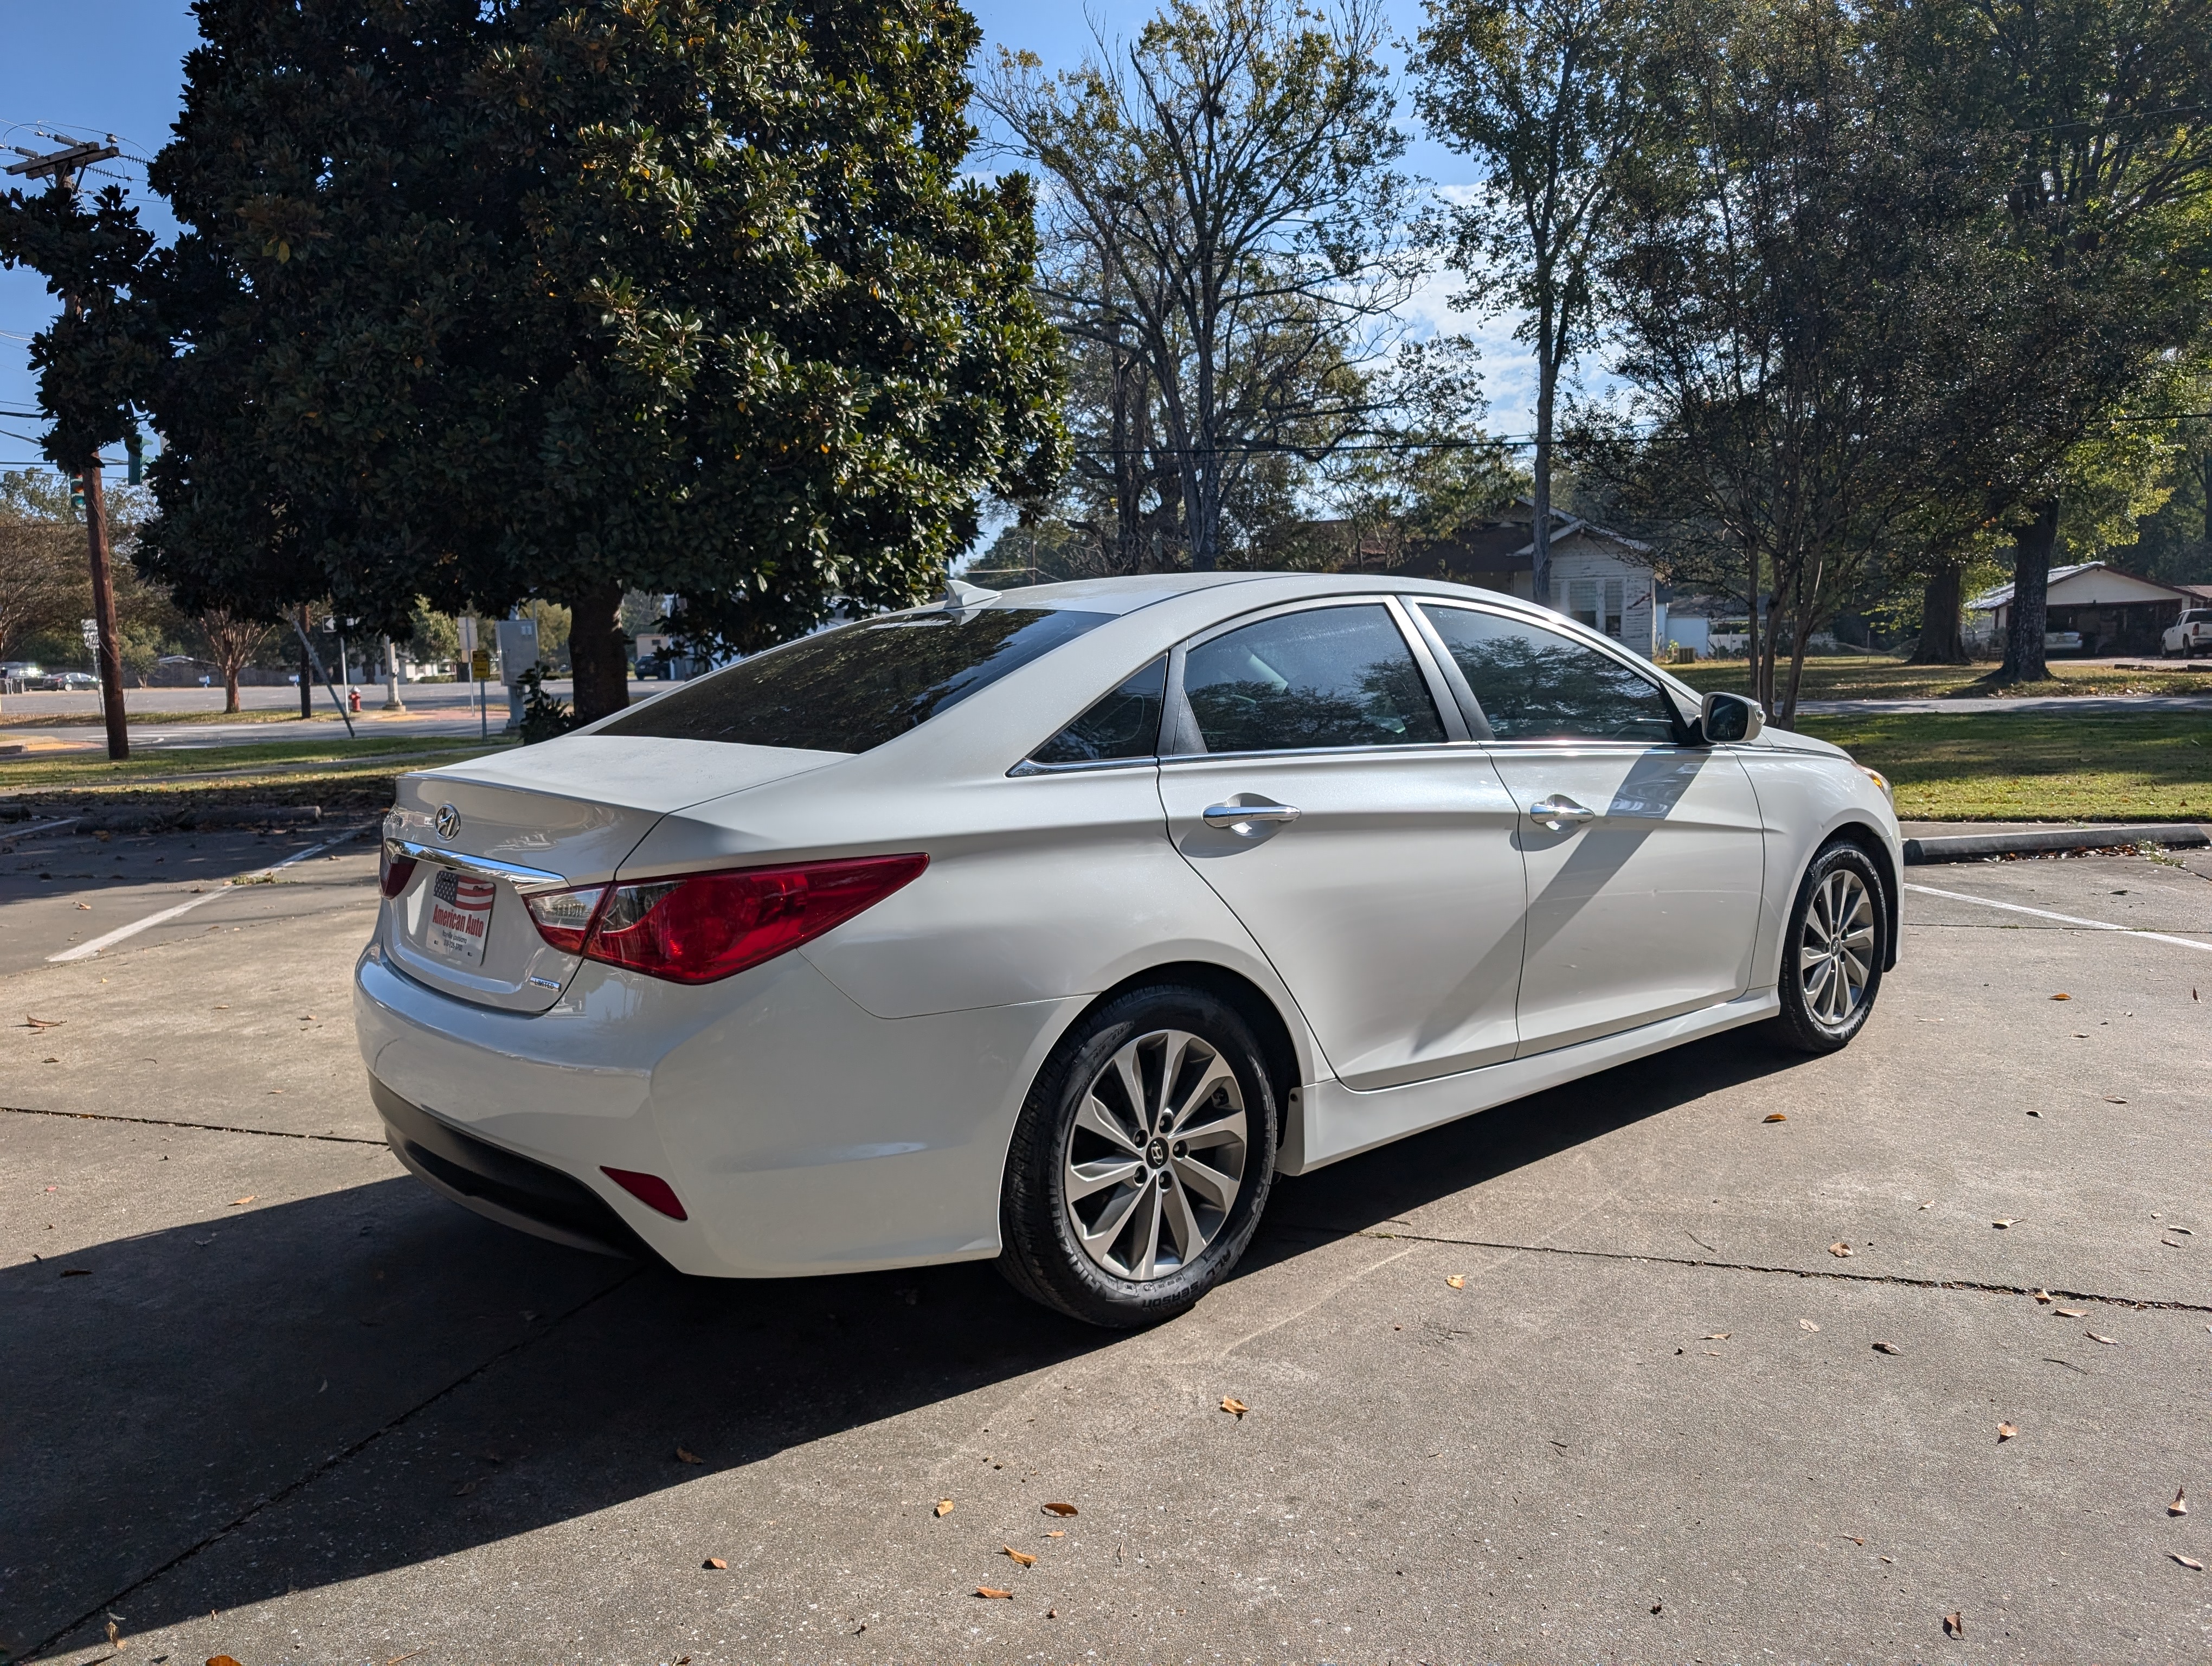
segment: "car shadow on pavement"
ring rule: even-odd
[[[568,1521],[1108,1347],[1115,1338],[1030,1305],[982,1263],[817,1280],[723,1282],[600,1259],[504,1231],[396,1177],[0,1271],[0,1424],[10,1503],[0,1519],[0,1659],[18,1658],[82,1620],[86,1641],[111,1603],[139,1631],[280,1594],[404,1567]],[[1720,1088],[1785,1067],[1791,1057],[1750,1038],[1723,1037],[1505,1107],[1281,1185],[1245,1270],[1267,1267]],[[916,1470],[937,1456],[916,1426]]]

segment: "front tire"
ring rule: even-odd
[[[1272,1184],[1279,1118],[1274,1089],[1255,1038],[1237,1011],[1208,992],[1186,985],[1158,985],[1121,994],[1079,1022],[1058,1044],[1033,1085],[1015,1129],[1002,1197],[1001,1274],[1023,1294],[1088,1323],[1121,1329],[1157,1323],[1187,1310],[1233,1268],[1251,1238]]]
[[[1780,1038],[1800,1051],[1830,1054],[1848,1045],[1863,1026],[1877,996],[1887,954],[1888,914],[1881,876],[1875,862],[1856,845],[1838,841],[1822,848],[1810,864],[1798,891],[1789,921],[1779,976],[1782,1012],[1775,1025]]]

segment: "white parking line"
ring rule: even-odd
[[[0,837],[13,839],[46,831],[54,830],[72,825],[80,818],[73,817],[36,824],[28,827],[9,830],[0,833]]]
[[[2131,927],[2114,923],[2067,915],[2045,909],[1941,890],[1906,882],[1902,889],[1923,894],[2044,918],[2080,927],[2123,933],[2144,939],[2212,953],[2212,944]]]
[[[88,941],[47,958],[49,964],[70,963],[87,958],[141,932],[178,917],[240,885],[272,875],[280,870],[355,837],[362,830],[357,827],[265,867],[234,879],[223,885]]]

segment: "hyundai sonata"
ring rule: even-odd
[[[757,655],[553,741],[404,777],[386,824],[380,921],[357,965],[355,1006],[373,1093],[400,1158],[431,1187],[493,1219],[569,1244],[658,1258],[688,1274],[770,1277],[991,1258],[1029,1295],[1097,1324],[1137,1325],[1184,1310],[1232,1268],[1254,1233],[1273,1181],[1657,1050],[1759,1020],[1811,1052],[1844,1047],[1863,1025],[1896,952],[1899,835],[1885,782],[1829,744],[1766,728],[1750,701],[1697,693],[1602,635],[1523,602],[1446,584],[1358,576],[1229,574],[1082,581],[997,593],[954,584],[942,604],[857,621]]]

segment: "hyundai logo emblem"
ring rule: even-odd
[[[460,813],[453,805],[448,803],[441,806],[435,812],[434,821],[436,832],[441,840],[450,842],[458,834],[461,822]]]

